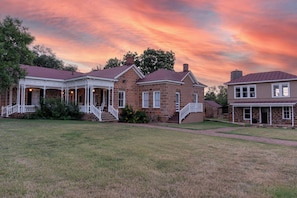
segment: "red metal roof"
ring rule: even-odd
[[[86,76],[90,76],[102,78],[109,78],[113,79],[126,70],[130,67],[132,66],[120,66],[118,67],[110,68],[101,70],[93,71],[90,72],[85,74]]]
[[[160,69],[154,72],[149,74],[142,79],[137,82],[144,82],[161,81],[165,81],[163,80],[170,81],[176,81],[181,82],[183,79],[189,72],[177,72],[170,70],[164,69]]]
[[[59,79],[64,80],[72,78],[79,77],[84,75],[83,73],[77,72],[68,71],[60,70],[49,68],[35,66],[21,65],[21,68],[25,69],[27,73],[27,76],[34,77],[44,78]]]
[[[297,76],[295,75],[280,71],[270,71],[272,72],[268,72],[254,73],[246,75],[234,80],[232,80],[226,83],[226,84],[249,83],[259,82],[272,81],[277,81],[294,79],[297,80]]]

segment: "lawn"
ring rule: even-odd
[[[297,169],[296,148],[229,139],[165,130],[148,128],[121,124],[74,121],[22,120],[0,119],[0,197],[297,197]]]
[[[213,121],[203,121],[205,122],[197,123],[185,123],[181,124],[171,123],[158,123],[158,125],[170,127],[177,128],[191,129],[196,130],[201,130],[216,129],[226,127],[242,127],[239,125],[225,122]]]
[[[287,128],[289,129],[277,128],[262,128],[248,127],[244,127],[227,133],[231,134],[246,135],[250,136],[263,137],[275,139],[286,140],[293,140],[297,141],[297,130],[295,129]]]

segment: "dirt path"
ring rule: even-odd
[[[135,126],[139,126],[151,128],[155,128],[183,132],[190,133],[207,135],[212,136],[229,138],[245,140],[250,141],[265,143],[281,145],[295,147],[297,147],[297,141],[283,140],[268,138],[252,136],[230,134],[222,133],[225,132],[229,132],[238,129],[242,127],[234,127],[224,128],[205,130],[194,130],[188,129],[176,128],[147,124],[135,124]]]

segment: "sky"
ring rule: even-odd
[[[189,68],[199,81],[209,86],[218,86],[230,80],[230,72],[236,70],[242,70],[244,75],[257,72],[276,71],[283,71],[297,75],[297,0],[291,0],[151,0],[147,1],[141,0],[46,0],[0,0],[0,20],[7,16],[21,19],[24,25],[35,38],[33,45],[43,45],[52,49],[58,58],[67,63],[76,64],[80,72],[88,72],[100,64],[103,68],[108,59],[116,57],[120,59],[129,51],[141,54],[148,48],[174,52],[176,59],[174,67],[175,71],[182,71],[184,62],[189,64]]]

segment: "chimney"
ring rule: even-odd
[[[129,66],[133,65],[134,63],[134,57],[133,56],[130,56],[126,57],[126,65]]]
[[[185,63],[184,65],[183,63],[183,72],[188,72],[189,70],[189,65]]]
[[[242,71],[238,70],[234,70],[236,71],[232,71],[231,74],[231,81],[239,78],[243,76],[243,75]]]

